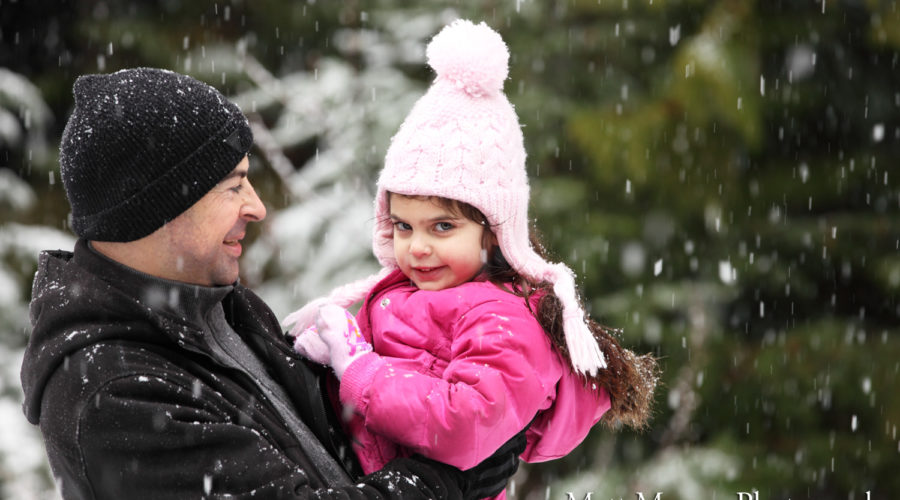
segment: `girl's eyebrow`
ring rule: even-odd
[[[431,218],[425,221],[430,223],[442,221],[456,221],[461,219],[463,217],[455,216],[449,213],[445,213]],[[390,214],[390,218],[393,220],[403,220],[403,218],[398,216],[394,214]]]

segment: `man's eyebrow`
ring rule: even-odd
[[[227,175],[222,179],[223,181],[231,179],[236,177],[245,178],[247,177],[248,173],[248,171],[244,170],[233,170]]]

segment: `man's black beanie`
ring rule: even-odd
[[[64,130],[60,148],[61,177],[72,211],[71,226],[76,235],[89,240],[126,242],[136,240],[150,234],[189,208],[237,166],[250,149],[253,139],[247,120],[238,107],[212,87],[191,77],[161,69],[135,68],[104,75],[98,74],[79,77],[74,85],[75,108]]]

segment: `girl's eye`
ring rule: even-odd
[[[404,222],[398,221],[397,221],[393,223],[395,230],[400,231],[407,231],[411,229],[410,225]]]
[[[448,222],[438,222],[435,226],[436,230],[440,232],[444,232],[452,230],[454,226],[452,223]]]

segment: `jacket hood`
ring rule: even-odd
[[[30,304],[31,337],[26,349],[20,375],[25,398],[22,408],[28,420],[35,425],[40,420],[41,404],[45,385],[59,367],[68,367],[68,358],[74,352],[99,342],[118,340],[170,345],[174,342],[182,346],[199,345],[202,341],[202,330],[187,314],[167,311],[165,306],[170,303],[187,303],[199,310],[207,304],[222,300],[234,287],[202,287],[172,282],[141,273],[109,259],[92,250],[85,240],[78,240],[74,252],[58,250],[41,252],[32,288],[32,298]],[[158,326],[158,331],[168,332],[168,336],[135,326],[147,323]],[[189,294],[188,300],[178,295]],[[73,375],[80,373],[76,366]]]

